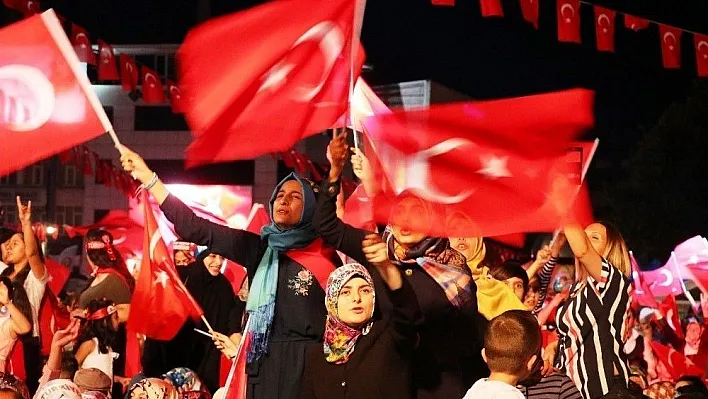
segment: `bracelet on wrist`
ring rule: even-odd
[[[158,175],[154,172],[149,182],[148,183],[144,183],[139,186],[136,192],[136,196],[140,194],[143,190],[148,191],[154,187],[157,183],[159,179]]]

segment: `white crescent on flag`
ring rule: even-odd
[[[54,87],[42,71],[32,66],[15,64],[0,67],[0,92],[4,97],[4,107],[0,111],[0,124],[13,131],[22,132],[35,130],[49,121],[55,108],[56,98]]]

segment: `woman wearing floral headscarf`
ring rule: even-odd
[[[374,281],[366,268],[359,264],[348,264],[334,271],[329,277],[326,290],[326,304],[328,313],[324,338],[324,354],[322,348],[312,348],[308,354],[304,380],[300,399],[335,399],[352,398],[383,399],[411,397],[410,370],[410,356],[416,344],[417,336],[415,324],[420,316],[420,312],[415,295],[409,283],[403,279],[401,273],[388,259],[386,246],[378,235],[370,234],[363,242],[363,249],[369,262],[375,266],[385,283],[380,288],[386,291],[393,305],[393,311],[382,318],[374,315],[375,299]]]
[[[244,332],[247,344],[247,394],[249,399],[294,399],[299,395],[307,348],[321,345],[325,322],[324,289],[328,275],[341,263],[334,250],[322,241],[312,227],[312,219],[316,206],[316,194],[312,183],[294,174],[288,176],[277,185],[270,200],[271,224],[263,228],[260,234],[227,227],[200,218],[178,199],[170,194],[162,183],[138,155],[123,146],[121,160],[124,169],[134,174],[159,203],[168,220],[173,223],[177,234],[184,240],[209,247],[211,251],[243,265],[247,269],[250,288],[246,309],[249,316],[248,328]],[[236,344],[240,339],[241,329],[234,329],[229,337]]]
[[[428,236],[434,223],[444,223],[444,214],[412,195],[403,194],[396,198],[390,213],[390,222],[383,235],[388,251],[389,260],[404,273],[406,279],[411,285],[420,305],[424,321],[419,327],[420,341],[415,351],[412,366],[414,388],[418,399],[445,399],[464,396],[467,389],[478,379],[488,376],[488,370],[481,356],[483,328],[487,321],[478,313],[476,287],[470,270],[463,255],[451,248],[448,239]],[[332,163],[328,178],[323,183],[314,222],[315,227],[326,242],[361,264],[369,264],[360,243],[369,232],[347,225],[337,218],[335,201],[340,187],[339,181],[348,150],[344,134],[332,140],[330,147]],[[384,312],[390,307],[389,300],[383,291],[381,307]]]

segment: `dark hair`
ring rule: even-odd
[[[523,295],[525,296],[529,287],[529,278],[527,273],[522,266],[521,261],[510,259],[505,261],[500,265],[490,269],[490,275],[497,280],[502,281],[515,277],[521,279],[523,283]]]
[[[95,249],[86,249],[86,253],[89,260],[100,269],[113,269],[123,277],[128,285],[131,292],[133,292],[135,285],[135,281],[133,277],[130,273],[121,255],[113,245],[113,237],[108,231],[101,229],[91,229],[85,234],[86,242],[101,242],[106,244],[107,248]],[[87,285],[90,286],[91,282]]]
[[[17,232],[9,228],[0,226],[0,245],[4,244],[7,241]]]
[[[690,383],[689,385],[678,388],[675,392],[680,395],[675,397],[680,398],[708,398],[708,389],[703,381],[700,377],[692,376],[681,376],[675,383],[684,382]]]
[[[82,330],[77,340],[74,350],[74,354],[83,342],[92,340],[93,338],[97,338],[99,347],[99,353],[108,353],[109,348],[114,347],[117,332],[113,327],[110,321],[111,316],[95,320],[85,320]],[[90,301],[87,307],[88,314],[90,315],[100,309],[114,305],[113,301],[103,298]]]
[[[491,320],[484,335],[484,347],[488,366],[491,371],[514,375],[523,377],[527,369],[527,365],[532,356],[539,354],[542,343],[541,331],[537,320],[530,312],[521,310],[509,310]]]
[[[32,333],[34,322],[32,310],[28,297],[23,285],[17,282],[12,282],[9,278],[2,276],[0,280],[8,289],[8,298],[12,300],[13,303],[25,318],[29,321],[31,328],[28,334]]]
[[[79,368],[79,365],[74,353],[67,351],[63,351],[61,358],[61,371],[60,378],[68,379],[72,379]]]

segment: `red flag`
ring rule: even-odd
[[[455,6],[455,0],[431,0],[431,4],[435,6]]]
[[[69,278],[70,272],[69,268],[63,265],[50,259],[51,258],[45,258],[45,265],[50,276],[48,286],[53,294],[58,297]]]
[[[138,78],[138,71],[137,66],[134,59],[129,56],[124,54],[120,54],[119,59],[121,75],[121,84],[123,91],[128,92],[134,92],[137,90]]]
[[[308,166],[307,162],[308,158],[305,154],[294,152],[293,154],[293,158],[295,162],[295,169],[300,175],[304,175],[307,171],[308,170]]]
[[[374,220],[372,203],[365,191],[364,187],[361,183],[352,193],[345,202],[344,207],[344,213],[342,217],[343,222],[358,228],[374,231],[376,226]]]
[[[140,271],[131,303],[133,307],[128,320],[128,329],[158,340],[171,340],[190,316],[195,320],[199,320],[203,312],[201,308],[185,288],[178,275],[169,252],[160,234],[156,220],[148,201],[147,194],[143,191],[143,210],[145,217],[144,225],[143,258]]]
[[[71,239],[76,235],[85,235],[89,230],[96,229],[102,229],[108,231],[113,237],[113,245],[120,250],[123,249],[127,251],[137,252],[142,250],[143,231],[143,227],[130,218],[128,212],[121,210],[111,210],[100,220],[91,225],[73,227],[69,226],[63,226]]]
[[[363,51],[352,52],[352,48],[361,50],[354,28],[356,0],[335,0],[324,2],[312,0],[271,1],[244,11],[207,22],[189,33],[178,54],[181,89],[190,101],[186,117],[197,138],[186,151],[189,165],[240,159],[250,159],[267,153],[285,151],[300,139],[327,130],[347,108],[353,52],[355,57],[353,70],[356,80],[363,62]],[[216,53],[239,55],[214,62],[212,57]]]
[[[168,79],[166,81],[167,89],[169,96],[171,106],[174,113],[182,113],[186,112],[186,104],[181,91],[177,85],[172,81]]]
[[[572,202],[572,195],[561,199],[559,190],[568,188],[558,184],[557,173],[567,173],[565,155],[571,139],[593,125],[593,93],[585,90],[570,90],[561,92],[488,102],[462,102],[431,107],[426,109],[375,116],[365,120],[366,130],[372,141],[378,160],[373,164],[382,165],[384,173],[380,179],[384,192],[375,202],[375,219],[381,223],[387,223],[390,211],[386,205],[396,195],[406,192],[437,209],[442,205],[452,214],[460,214],[473,223],[466,223],[465,236],[493,236],[521,232],[554,231],[560,220],[554,204],[560,201]],[[433,223],[424,230],[435,236],[448,237],[446,223]],[[414,231],[421,231],[417,221],[401,221]],[[446,215],[434,215],[442,219]]]
[[[66,150],[60,153],[59,156],[60,162],[64,165],[76,165],[76,159],[77,155],[76,151],[76,147],[72,147],[72,148]]]
[[[513,233],[509,234],[500,236],[489,237],[493,240],[515,248],[523,248],[525,244],[526,240],[526,233]]]
[[[99,183],[103,183],[104,181],[104,169],[102,166],[102,162],[100,158],[99,154],[95,153],[92,153],[94,161],[95,171],[95,181]]]
[[[624,18],[625,22],[625,27],[636,32],[637,31],[648,28],[649,26],[649,21],[645,19],[631,15],[625,14]]]
[[[88,148],[84,146],[83,149],[83,174],[86,176],[90,176],[94,175],[94,173],[91,162],[90,156],[90,152]]]
[[[481,12],[482,16],[485,17],[498,16],[503,17],[503,10],[501,0],[480,0]]]
[[[141,68],[142,83],[143,99],[145,103],[152,104],[160,104],[166,102],[163,87],[158,74],[153,70],[143,65]]]
[[[88,33],[85,29],[75,24],[72,24],[71,29],[71,42],[78,57],[81,62],[85,62],[94,65],[96,64],[96,59]]]
[[[59,301],[52,291],[47,291],[43,297],[41,302],[38,316],[39,332],[41,347],[41,353],[45,356],[49,355],[51,348],[51,342],[56,331],[66,328],[71,321],[71,317],[67,309],[59,305]]]
[[[581,41],[580,28],[580,0],[557,0],[557,18],[558,40],[562,42],[569,42],[580,43]]]
[[[101,160],[102,178],[102,182],[104,186],[108,188],[112,187],[113,171],[113,166],[110,160]]]
[[[683,242],[675,247],[670,258],[664,267],[668,268],[670,267],[680,275],[682,279],[692,280],[699,287],[703,290],[708,286],[708,241],[701,236],[695,236]]]
[[[20,0],[3,0],[3,4],[8,8],[13,9],[17,9],[21,7]]]
[[[641,272],[641,277],[650,289],[654,296],[659,297],[669,295],[678,295],[682,293],[681,278],[677,275],[674,267],[663,266],[651,271],[645,271]]]
[[[689,375],[694,376],[703,377],[704,371],[690,360],[673,348],[661,344],[656,341],[651,341],[651,346],[653,351],[657,358],[657,360],[665,365],[665,369],[671,374],[673,380],[676,380],[681,377]]]
[[[247,356],[247,349],[250,345],[250,341],[252,336],[249,334],[244,336],[237,352],[237,357],[233,362],[229,373],[230,380],[230,384],[225,387],[226,391],[224,395],[224,399],[246,399],[247,395],[246,391],[247,387],[248,376],[246,372]]]
[[[599,6],[594,7],[596,27],[596,41],[597,49],[600,51],[614,52],[615,46],[615,22],[616,12]]]
[[[20,0],[15,3],[20,5],[19,10],[25,18],[30,17],[39,13],[41,13],[40,3],[35,0]]]
[[[539,25],[539,0],[520,0],[520,3],[524,19],[533,25],[537,30]]]
[[[112,81],[119,80],[119,75],[116,63],[115,54],[112,46],[105,42],[99,39],[98,42],[99,52],[98,75],[98,79],[105,81],[107,80]]]
[[[660,24],[659,28],[661,43],[663,66],[668,69],[679,69],[681,62],[681,40],[682,30],[666,25]]]
[[[681,340],[685,337],[682,329],[681,320],[680,322],[678,307],[674,295],[668,295],[664,297],[661,306],[660,304],[659,309],[663,315],[667,322],[669,326]]]
[[[639,306],[647,306],[655,309],[659,309],[659,305],[650,288],[642,276],[642,272],[637,263],[631,251],[630,252],[630,259],[632,267],[632,275],[634,291],[632,298]]]
[[[697,72],[699,77],[704,77],[708,76],[708,35],[694,34],[694,40],[696,56],[697,68]]]
[[[110,129],[111,125],[85,74],[80,70],[79,61],[52,10],[19,22],[0,30],[0,79],[3,83],[0,89],[0,140],[3,144],[0,148],[0,177],[93,138]],[[32,148],[32,151],[18,151],[22,148]]]

